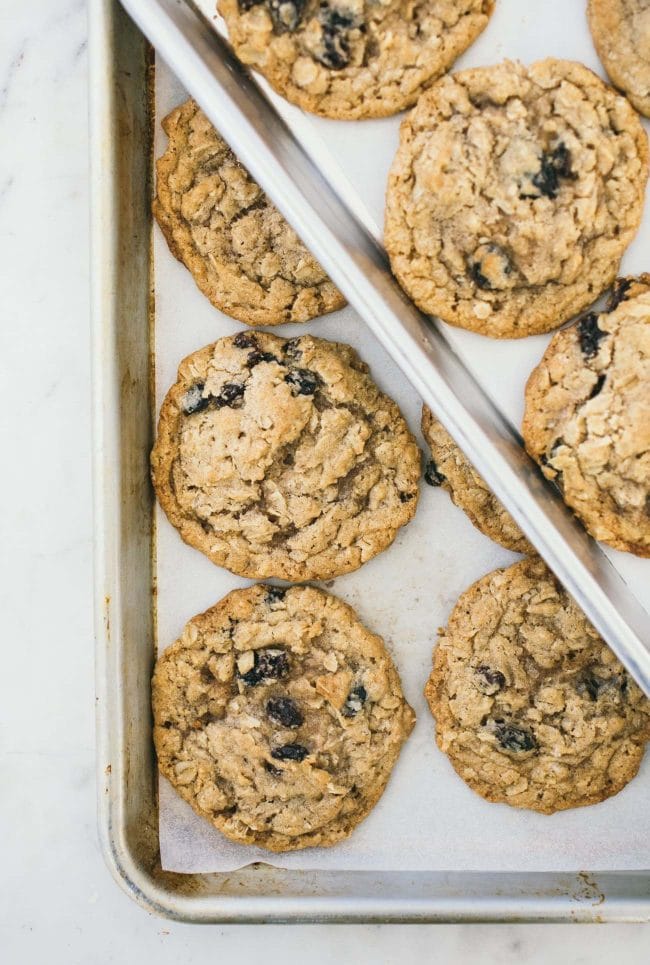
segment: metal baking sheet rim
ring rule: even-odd
[[[109,870],[125,892],[147,910],[170,919],[207,923],[365,922],[560,921],[650,921],[650,872],[611,872],[599,874],[424,872],[291,872],[255,864],[232,874],[182,875],[161,871],[159,859],[155,767],[151,737],[149,679],[155,645],[153,623],[155,596],[152,573],[152,503],[147,464],[151,435],[149,318],[151,309],[150,219],[150,134],[149,97],[150,47],[115,0],[89,0],[91,149],[93,408],[94,439],[96,700],[99,841]]]

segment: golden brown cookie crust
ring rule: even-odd
[[[650,2],[646,0],[589,0],[588,13],[594,45],[612,83],[626,94],[633,105],[644,115],[650,116]]]
[[[422,410],[422,432],[431,452],[431,458],[425,470],[425,480],[431,485],[446,489],[455,505],[461,509],[480,532],[506,548],[518,553],[530,553],[534,550],[509,513],[492,492],[448,433],[433,415],[430,409],[425,405]]]
[[[495,0],[420,0],[416,3],[395,0],[379,3],[366,0],[332,0],[327,4],[316,0],[287,0],[283,3],[248,0],[219,0],[217,8],[226,21],[230,39],[240,60],[260,71],[280,95],[307,111],[341,120],[389,116],[414,104],[421,91],[438,78],[487,26]]]
[[[539,558],[532,557],[481,578],[460,597],[434,651],[434,667],[424,692],[436,722],[436,741],[462,779],[486,800],[547,813],[597,803],[619,792],[637,773],[650,733],[650,703]]]
[[[160,771],[194,810],[232,840],[277,852],[332,845],[347,837],[374,807],[383,792],[403,744],[416,720],[403,695],[398,674],[381,638],[365,628],[352,609],[334,596],[309,586],[280,589],[261,585],[231,592],[214,607],[190,620],[179,639],[158,658],[152,682],[155,743]]]
[[[420,452],[396,404],[378,390],[353,348],[306,335],[289,341],[263,332],[241,332],[238,336],[223,338],[186,358],[179,367],[177,382],[168,392],[161,409],[157,439],[152,455],[153,482],[162,508],[185,541],[234,573],[253,578],[275,577],[295,581],[331,578],[356,569],[391,544],[397,533],[416,513],[420,468]]]
[[[646,557],[650,555],[650,275],[619,279],[606,312],[592,312],[554,336],[540,364],[531,375],[526,390],[526,406],[522,432],[528,453],[539,463],[545,475],[559,485],[565,502],[572,508],[592,536],[616,548]]]
[[[637,115],[627,101],[581,64],[549,59],[527,67],[510,62],[460,72],[443,78],[425,93],[401,125],[400,145],[389,175],[384,241],[398,282],[422,310],[455,325],[497,338],[514,338],[550,331],[593,302],[615,278],[620,259],[636,233],[641,219],[648,171],[648,140]]]
[[[241,164],[194,101],[188,100],[169,114],[162,123],[169,140],[167,150],[157,162],[157,194],[153,206],[154,214],[173,255],[187,267],[199,288],[215,307],[234,318],[249,325],[274,325],[289,322],[304,322],[343,307],[346,301],[279,212]]]

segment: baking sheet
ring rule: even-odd
[[[401,756],[384,798],[348,841],[329,849],[314,849],[283,856],[232,844],[192,811],[163,778],[160,783],[160,842],[163,869],[185,872],[229,871],[260,859],[285,868],[348,870],[632,870],[650,868],[650,811],[647,807],[650,762],[647,758],[638,777],[616,797],[599,805],[547,817],[486,803],[466,787],[434,744],[432,720],[421,693],[429,671],[437,627],[444,624],[457,596],[478,576],[518,558],[480,535],[443,492],[424,486],[416,519],[399,535],[392,547],[358,571],[329,583],[327,587],[351,604],[370,628],[383,636],[398,665],[407,698],[418,714],[418,723]],[[330,177],[378,235],[383,217],[383,195],[386,176],[398,139],[399,118],[350,123],[311,118],[274,97],[276,103]],[[497,9],[488,30],[458,63],[459,67],[493,63],[508,56],[528,62],[549,55],[580,60],[602,74],[586,28],[584,4],[579,0],[497,0]],[[174,380],[178,362],[192,350],[243,327],[212,307],[195,286],[188,272],[171,257],[157,227],[153,238],[156,288],[156,406]],[[158,642],[162,650],[178,636],[186,620],[246,581],[218,568],[183,542],[157,509]],[[447,327],[454,345],[513,424],[520,424],[525,380],[543,353],[549,335],[501,343]],[[277,334],[294,335],[299,331],[351,343],[369,364],[376,382],[398,402],[413,431],[419,426],[420,400],[359,318],[350,308],[302,326],[275,327]],[[156,157],[166,146],[158,121],[186,95],[160,60],[156,72]],[[608,554],[642,602],[648,603],[650,562],[608,550]],[[622,265],[626,274],[648,270],[649,216]],[[200,0],[204,11],[213,14],[213,0]]]

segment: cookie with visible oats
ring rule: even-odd
[[[379,801],[401,749],[416,720],[402,693],[398,674],[381,638],[362,625],[352,608],[328,593],[308,586],[285,589],[258,585],[232,592],[211,609],[189,621],[181,637],[158,658],[153,678],[154,737],[160,770],[192,808],[232,840],[277,852],[332,845],[348,836]]]
[[[622,255],[634,237],[641,221],[648,170],[648,139],[630,103],[579,63],[549,59],[527,67],[511,62],[463,71],[443,78],[424,94],[402,124],[399,147],[389,175],[384,241],[397,279],[421,310],[457,326],[497,338],[514,338],[551,331],[589,305],[614,281]]]
[[[434,651],[434,667],[424,692],[436,722],[436,741],[462,779],[486,800],[547,813],[597,803],[619,792],[637,774],[650,733],[650,703],[540,559],[533,557],[482,577],[460,597]]]
[[[431,457],[425,468],[424,479],[429,485],[446,489],[455,505],[464,511],[474,526],[487,536],[506,548],[521,553],[533,552],[532,548],[512,517],[492,492],[442,425],[437,421],[428,407],[423,405],[422,416],[422,432],[430,449]]]
[[[625,93],[633,105],[644,115],[650,116],[650,2],[646,0],[589,0],[588,13],[592,36],[599,56],[613,84]]]
[[[417,4],[398,0],[278,0],[219,0],[218,8],[226,22],[233,47],[240,60],[258,70],[281,95],[306,110],[332,118],[349,119],[389,116],[415,103],[420,92],[449,69],[458,56],[466,50],[487,25],[495,0],[421,0]]]
[[[187,267],[201,291],[221,311],[246,324],[268,326],[289,322],[303,322],[344,307],[345,300],[287,222],[248,173],[193,100],[188,100],[169,114],[162,123],[169,140],[168,148],[157,163],[157,194],[152,208],[173,255]]]
[[[396,404],[377,389],[365,365],[351,347],[306,335],[289,340],[265,333],[241,332],[196,352],[181,363],[176,384],[169,391],[162,406],[157,440],[152,455],[153,481],[161,506],[184,540],[236,574],[253,578],[275,577],[295,581],[326,579],[354,570],[391,544],[401,526],[407,524],[416,512],[421,454]]]
[[[645,557],[650,556],[650,273],[637,278],[619,278],[605,311],[591,312],[553,337],[542,359],[527,383],[523,435],[527,450],[540,465],[546,477],[556,482],[565,500],[593,537],[621,550]]]

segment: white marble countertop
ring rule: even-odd
[[[148,916],[117,889],[103,865],[95,832],[94,729],[91,563],[93,531],[91,513],[87,171],[86,12],[83,0],[0,0],[0,291],[1,427],[0,524],[3,551],[0,560],[3,636],[0,826],[2,830],[0,949],[7,965],[137,963],[152,954],[159,965],[234,959],[243,963],[332,962],[571,963],[648,962],[650,931],[646,926],[571,927],[567,926],[199,927],[176,925]]]

